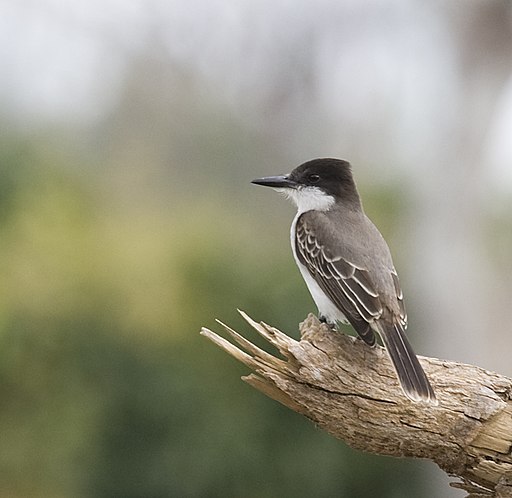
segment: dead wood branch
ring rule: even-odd
[[[279,350],[282,358],[274,356],[256,346],[229,327],[219,322],[240,348],[204,327],[201,333],[225,351],[249,367],[254,373],[242,378],[261,392],[310,419],[321,428],[355,448],[375,454],[430,459],[451,476],[457,476],[462,480],[452,485],[466,490],[471,498],[512,496],[512,379],[473,366],[431,358],[419,358],[436,392],[439,406],[413,403],[403,395],[388,357],[381,347],[371,348],[358,339],[332,331],[311,314],[300,326],[301,340],[297,341],[263,322],[257,323],[241,312],[246,321],[265,339]]]

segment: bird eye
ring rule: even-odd
[[[310,174],[308,178],[309,182],[313,183],[317,183],[320,179],[320,176],[316,174]]]

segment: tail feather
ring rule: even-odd
[[[399,324],[385,324],[377,322],[379,334],[381,337],[395,369],[402,389],[407,397],[413,401],[418,402],[422,401],[437,405],[437,400],[434,391],[409,342],[401,325]]]

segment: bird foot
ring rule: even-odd
[[[322,315],[319,315],[318,317],[320,322],[323,324],[326,324],[330,329],[334,331],[337,329],[336,324],[335,322],[332,322]]]

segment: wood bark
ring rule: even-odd
[[[301,338],[299,342],[271,326],[253,321],[244,312],[240,312],[247,322],[265,339],[279,351],[281,357],[266,352],[223,323],[218,322],[240,348],[208,329],[203,328],[201,333],[229,354],[249,367],[254,372],[242,379],[270,397],[313,421],[316,425],[354,448],[375,454],[430,459],[448,474],[459,478],[452,486],[466,490],[471,498],[512,497],[512,379],[474,366],[427,357],[418,357],[436,392],[439,402],[438,406],[410,402],[402,392],[389,358],[382,347],[370,348],[359,339],[335,332],[311,314],[300,326]]]

